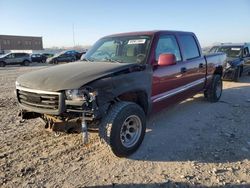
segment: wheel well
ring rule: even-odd
[[[218,66],[220,67],[216,67],[216,69],[214,73],[214,74],[218,74],[218,75],[222,76],[223,72],[223,70],[222,66]]]
[[[145,114],[149,113],[148,112],[148,98],[147,94],[143,91],[132,91],[134,92],[129,92],[122,94],[119,96],[118,95],[119,100],[133,102],[137,104],[144,110]]]

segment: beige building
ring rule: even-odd
[[[43,46],[42,37],[24,36],[20,36],[4,35],[0,35],[0,52],[3,51],[1,52],[16,50],[14,51],[21,50],[21,51],[28,50],[43,50]]]

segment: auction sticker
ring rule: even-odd
[[[241,49],[239,48],[231,48],[232,51],[239,51]]]
[[[129,39],[128,44],[144,44],[146,41],[146,39],[137,39],[135,40],[130,40]]]

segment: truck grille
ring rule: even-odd
[[[60,93],[55,92],[37,91],[38,90],[25,89],[23,90],[19,88],[18,87],[16,91],[17,93],[17,97],[20,104],[21,105],[27,109],[36,112],[42,112],[47,113],[58,114],[60,111],[60,107],[61,107],[60,103],[61,99]]]

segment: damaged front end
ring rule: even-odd
[[[240,76],[242,72],[240,71],[242,71],[241,66],[242,68],[243,62],[242,63],[241,59],[234,59],[232,60],[227,60],[227,62],[225,66],[224,65],[223,78],[225,80],[234,80]]]
[[[84,87],[79,89],[60,91],[62,92],[51,92],[29,89],[16,85],[17,98],[20,105],[22,109],[19,115],[20,115],[22,119],[27,119],[40,118],[44,123],[45,128],[48,130],[58,132],[83,132],[83,138],[85,144],[88,136],[87,133],[88,128],[87,125],[90,125],[89,129],[96,130],[98,122],[101,116],[97,104],[97,99],[98,92],[94,90],[90,87]]]

